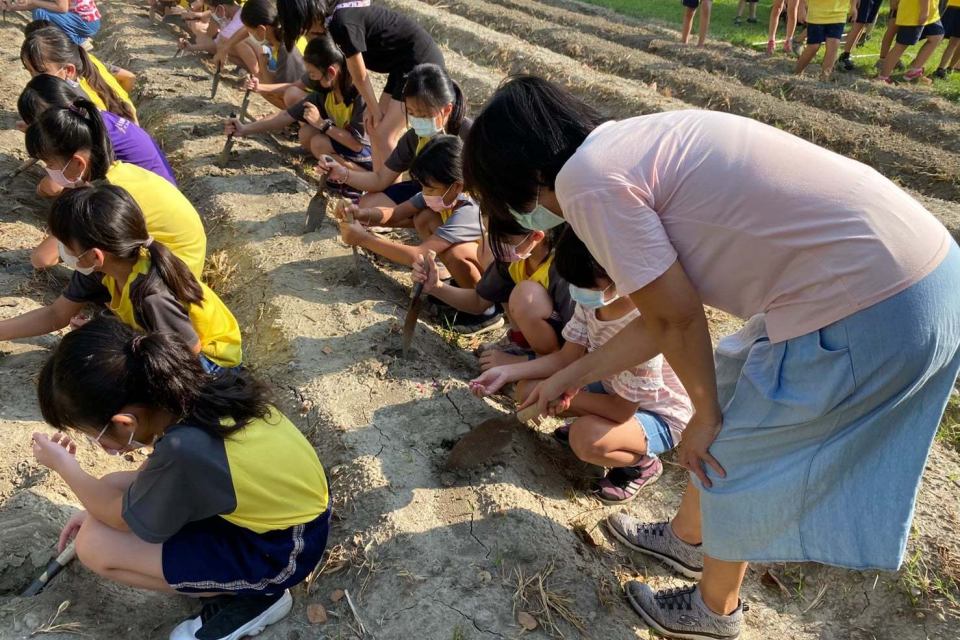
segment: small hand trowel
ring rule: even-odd
[[[421,298],[423,287],[423,283],[416,283],[413,288],[411,301],[406,316],[402,332],[402,344],[401,355],[405,360],[409,356],[409,351],[416,328],[418,319],[422,306]],[[429,250],[429,260],[434,260],[436,256],[436,252]]]
[[[232,133],[228,135],[228,136],[218,161],[218,166],[222,168],[227,166],[229,159],[229,155],[234,144],[234,134]],[[230,119],[236,119],[237,117],[236,113],[230,113]]]
[[[58,557],[51,561],[45,570],[21,595],[21,597],[31,597],[35,595],[47,585],[65,567],[76,558],[76,552],[74,543],[72,541]]]
[[[212,84],[210,100],[214,100],[216,96],[221,79],[223,64],[218,65],[217,69],[213,77]]]
[[[475,467],[487,461],[509,445],[518,427],[538,417],[541,413],[536,405],[532,405],[504,418],[493,418],[485,421],[475,427],[456,443],[447,458],[446,466],[447,470],[457,470]],[[557,403],[553,401],[552,406]]]
[[[327,180],[327,174],[322,174],[319,180],[318,189],[308,204],[306,221],[305,226],[305,233],[310,233],[319,229],[325,217],[328,201],[328,197],[326,192]],[[335,162],[331,156],[323,155],[323,160],[329,164]]]

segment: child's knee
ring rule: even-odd
[[[304,96],[304,92],[295,86],[292,86],[283,91],[283,101],[286,106],[290,107],[296,104],[302,100]]]
[[[569,436],[570,447],[579,458],[593,458],[606,455],[610,452],[601,444],[602,438],[608,429],[601,427],[599,421],[591,416],[585,416],[574,421],[571,425]]]
[[[514,317],[529,319],[534,317],[542,319],[548,317],[552,312],[552,302],[546,289],[539,283],[528,280],[516,285],[510,295],[508,303],[511,309],[511,313]]]
[[[87,519],[77,533],[74,541],[74,545],[78,558],[82,564],[90,570],[98,574],[104,574],[108,569],[104,554],[104,544],[99,535],[100,530],[104,525],[89,515]]]

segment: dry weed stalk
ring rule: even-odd
[[[39,627],[31,633],[31,637],[38,634],[62,634],[84,636],[88,635],[81,631],[82,625],[78,622],[72,622],[56,624],[56,620],[68,609],[71,604],[69,600],[66,600],[59,605],[57,610],[47,623]]]
[[[555,569],[555,562],[552,558],[543,568],[529,575],[520,566],[514,569],[514,579],[513,612],[515,619],[520,611],[531,614],[540,626],[553,636],[562,638],[566,637],[557,623],[554,614],[576,629],[583,637],[588,635],[584,623],[584,619],[574,612],[572,599],[565,592],[552,590],[548,582]]]
[[[212,254],[208,257],[204,266],[203,275],[203,280],[212,291],[216,292],[220,296],[226,295],[234,288],[237,271],[237,266],[230,258],[226,251],[221,250]]]

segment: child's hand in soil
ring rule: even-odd
[[[489,349],[482,352],[479,358],[480,368],[481,372],[485,372],[496,367],[498,367],[525,362],[528,359],[524,356],[508,354],[498,349]]]
[[[478,377],[470,381],[469,385],[471,393],[476,396],[482,398],[494,394],[510,381],[503,367],[494,367],[487,370]]]
[[[254,93],[260,93],[260,83],[259,79],[255,76],[248,76],[243,85],[243,90],[248,90]]]
[[[364,239],[368,234],[361,224],[355,220],[352,222],[348,222],[344,219],[339,219],[339,227],[342,240],[347,244],[353,246],[361,245]]]
[[[314,104],[307,102],[304,106],[304,111],[303,116],[305,121],[309,124],[317,128],[323,119],[318,109]]]
[[[32,447],[35,458],[42,465],[58,472],[67,465],[76,465],[76,443],[68,436],[62,433],[57,433],[51,438],[44,434],[36,432],[33,435],[33,443]]]
[[[442,286],[439,276],[439,272],[434,257],[428,256],[425,258],[423,254],[419,254],[412,267],[412,273],[411,275],[413,282],[423,284],[423,293],[428,294]]]
[[[74,513],[70,518],[62,530],[58,540],[58,553],[62,553],[71,539],[75,536],[88,518],[88,511],[81,510]]]

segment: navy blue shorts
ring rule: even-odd
[[[842,39],[845,23],[827,24],[811,24],[807,23],[807,44],[822,44],[828,39],[838,39]]]
[[[937,36],[942,36],[945,32],[942,22],[939,20],[924,26],[899,26],[896,37],[896,43],[909,46],[917,44],[921,40]]]
[[[286,529],[259,534],[219,517],[207,518],[187,525],[162,545],[162,566],[164,577],[170,586],[181,593],[221,592],[251,595],[275,595],[304,581],[320,561],[326,546],[329,529],[330,509],[311,522]]]
[[[403,181],[392,185],[384,189],[382,193],[392,200],[397,205],[407,201],[422,191],[422,187],[419,182],[412,181]]]
[[[960,38],[960,7],[951,6],[946,8],[945,12],[942,14],[941,21],[944,27],[945,35],[950,38]]]
[[[366,145],[359,151],[354,151],[331,137],[329,139],[332,145],[334,152],[346,160],[355,164],[363,168],[368,171],[373,171],[372,156],[372,151],[370,146]]]
[[[860,24],[871,24],[876,22],[883,0],[860,0],[855,21]]]
[[[692,9],[696,9],[701,5],[701,1],[706,2],[710,2],[711,0],[681,0],[682,4],[686,7]]]

